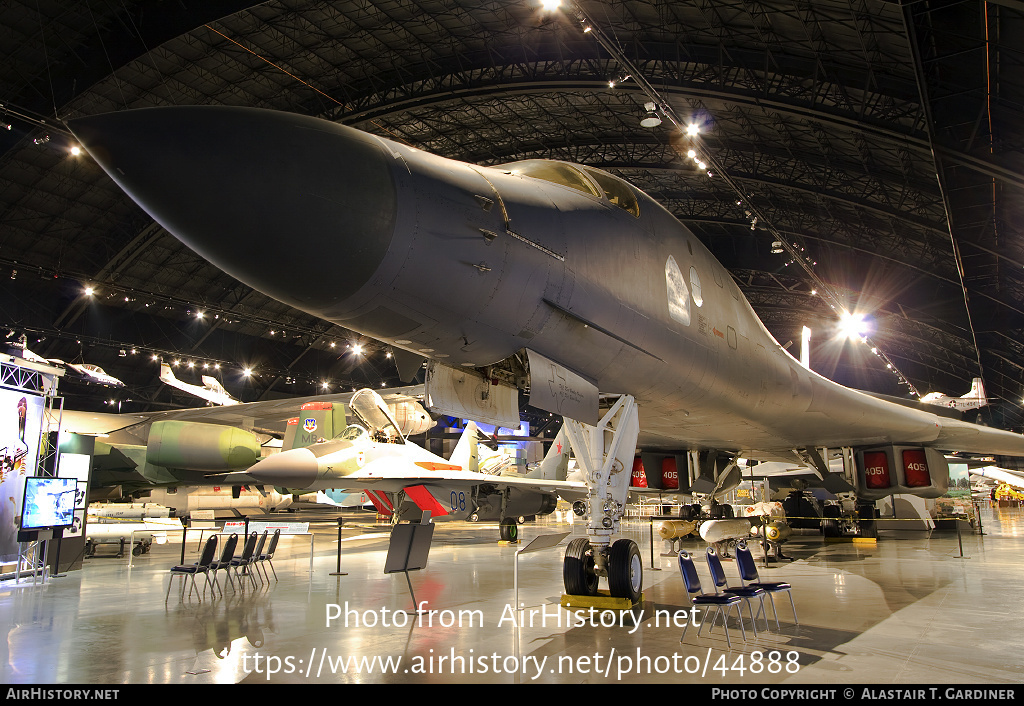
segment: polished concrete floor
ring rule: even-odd
[[[740,686],[748,684],[1000,684],[1021,682],[1024,640],[1024,599],[1018,587],[1024,550],[1024,517],[1019,509],[986,508],[981,516],[984,533],[885,531],[876,544],[828,543],[811,533],[792,538],[785,550],[795,561],[760,569],[761,579],[792,582],[799,625],[783,595],[777,602],[781,626],[743,639],[734,620],[730,630],[731,650],[720,624],[701,632],[665,623],[690,607],[673,557],[662,557],[663,541],[651,546],[648,522],[631,520],[625,529],[641,547],[646,572],[643,609],[622,615],[624,625],[610,625],[609,614],[571,614],[560,608],[562,546],[518,556],[518,597],[525,610],[515,616],[516,555],[533,537],[563,532],[582,534],[582,527],[546,520],[522,526],[520,545],[498,545],[496,525],[438,524],[426,569],[410,574],[415,597],[431,612],[411,616],[412,598],[404,575],[383,573],[388,537],[370,522],[345,528],[341,564],[346,576],[336,576],[337,526],[325,523],[316,531],[311,572],[309,536],[284,539],[274,562],[278,580],[222,597],[180,597],[177,578],[165,603],[170,566],[178,563],[180,545],[165,545],[132,560],[115,558],[108,546],[82,568],[37,587],[0,585],[1,681],[8,684],[136,684],[420,682],[425,683],[685,683]],[[688,539],[683,546],[701,556],[703,543]],[[705,587],[711,585],[705,562],[696,564]],[[727,560],[726,571],[733,578],[737,567]],[[197,553],[195,542],[189,542],[190,562]]]

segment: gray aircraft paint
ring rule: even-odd
[[[637,189],[638,218],[601,196],[514,173],[515,164],[489,168],[471,166],[315,118],[247,108],[177,107],[127,111],[69,121],[72,130],[113,179],[171,233],[232,276],[294,307],[455,367],[497,363],[524,349],[532,350],[595,382],[602,392],[634,394],[640,406],[642,449],[717,448],[764,458],[790,458],[793,448],[904,442],[957,450],[1024,456],[1024,437],[902,407],[844,388],[802,367],[769,334],[721,265],[673,215]],[[690,289],[690,323],[672,316],[665,272],[671,257]],[[700,307],[693,297],[694,272],[700,280]]]

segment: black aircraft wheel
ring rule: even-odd
[[[588,509],[586,503],[582,501],[575,501],[572,506],[572,510],[575,515],[580,517],[584,517],[587,513]]]
[[[837,537],[841,536],[838,519],[832,518],[822,518],[820,521],[820,530],[822,535],[826,537]]]
[[[872,538],[877,537],[877,528],[875,514],[875,506],[868,504],[862,504],[857,506],[858,516],[857,525],[861,536],[867,538]]]
[[[499,526],[500,532],[500,539],[503,541],[514,542],[518,542],[518,525],[515,519],[511,518],[507,518],[502,520],[501,521]]]
[[[597,595],[599,578],[593,569],[595,565],[592,548],[587,538],[578,538],[571,541],[567,546],[564,558],[563,573],[563,582],[567,595]]]
[[[133,547],[131,553],[135,556],[140,556],[144,551],[142,544]]]
[[[643,578],[642,560],[636,543],[628,539],[620,539],[612,544],[609,555],[608,564],[608,579],[610,592],[613,597],[622,597],[630,599],[634,603],[639,600],[642,588]]]

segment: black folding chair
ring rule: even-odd
[[[192,583],[188,594],[190,599],[193,587],[197,592],[197,596],[201,597],[195,583],[195,575],[204,574],[207,584],[211,583],[209,570],[216,554],[217,542],[217,535],[213,534],[208,538],[199,561],[193,564],[175,566],[170,569],[170,575],[165,603],[169,598],[170,586],[174,576],[181,576],[183,580],[181,586],[182,599],[184,599],[184,577],[190,576]],[[214,589],[211,585],[211,593],[215,594]],[[205,593],[205,585],[202,593]]]
[[[239,582],[239,590],[242,590],[242,581],[240,571],[244,570],[250,566],[254,558],[258,535],[253,531],[248,537],[244,546],[241,556],[233,558],[229,563],[228,571],[234,570],[235,575]],[[249,578],[255,588],[255,581],[252,577],[251,572],[249,572]]]
[[[254,560],[254,564],[260,568],[264,562],[269,563],[276,580],[278,580],[276,573],[272,563],[272,559],[276,550],[281,534],[281,529],[277,528],[271,538],[270,543],[266,552],[258,555]],[[269,575],[267,575],[264,568],[262,568],[263,574],[269,584]]]
[[[233,532],[225,543],[219,559],[211,563],[210,568],[210,574],[213,580],[214,585],[221,591],[223,597],[223,592],[219,585],[217,578],[217,572],[224,568],[227,575],[229,584],[234,588],[229,572],[227,570],[234,555],[238,540],[238,534]]]

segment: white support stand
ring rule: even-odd
[[[594,427],[565,417],[564,426],[575,457],[583,470],[583,478],[589,490],[588,502],[589,518],[587,533],[594,550],[594,558],[599,572],[604,570],[604,560],[611,537],[619,531],[619,524],[625,509],[639,430],[638,406],[632,396],[622,395]]]

